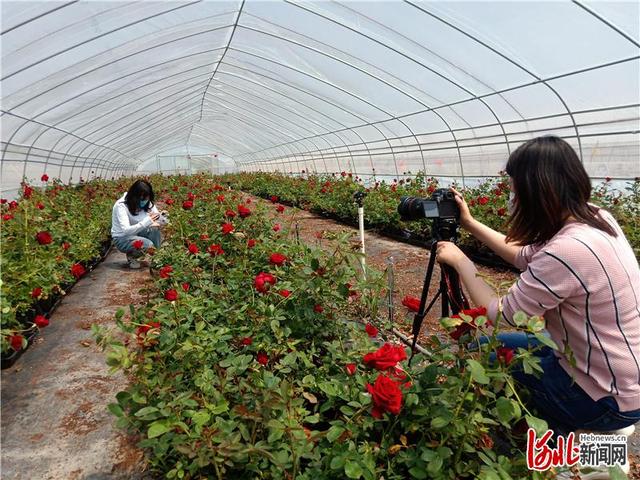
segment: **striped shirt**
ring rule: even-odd
[[[615,219],[601,208],[598,214],[613,227],[619,236],[613,237],[598,229],[582,223],[569,222],[552,238],[544,244],[524,246],[516,257],[515,266],[523,272],[505,296],[492,302],[488,308],[488,318],[496,318],[500,301],[504,320],[513,325],[512,315],[519,310],[529,315],[540,315],[545,318],[547,330],[559,349],[555,353],[561,366],[592,399],[596,401],[607,396],[613,396],[622,412],[640,409],[640,275],[640,269],[632,249]],[[575,361],[575,368],[569,362],[571,355]]]

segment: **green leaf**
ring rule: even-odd
[[[544,420],[528,415],[525,416],[528,426],[534,429],[538,435],[543,435],[548,429],[548,425]]]
[[[430,461],[427,467],[427,471],[432,474],[435,474],[440,471],[443,465],[443,461],[441,457],[440,456],[436,456],[432,461]]]
[[[210,412],[204,411],[206,410],[201,410],[197,412],[192,416],[192,420],[197,426],[202,426],[208,423],[211,417],[209,413]]]
[[[447,418],[440,416],[436,417],[431,420],[431,428],[435,429],[439,429],[443,428],[450,423],[451,418]]]
[[[455,318],[445,317],[440,320],[440,324],[446,329],[450,329],[459,325],[463,323],[461,319],[459,318]]]
[[[549,337],[548,336],[541,333],[536,332],[535,335],[536,339],[542,343],[543,344],[555,350],[559,349],[558,348],[556,343]]]
[[[363,473],[363,470],[359,463],[352,461],[347,461],[344,467],[344,471],[348,478],[357,479],[361,477]]]
[[[537,316],[532,316],[529,320],[527,324],[528,328],[532,331],[534,332],[538,332],[542,331],[545,327],[545,322],[543,317]]]
[[[477,361],[469,358],[466,362],[470,370],[472,378],[478,383],[483,384],[488,384],[490,380],[486,375],[484,367]]]
[[[341,426],[337,425],[333,425],[327,432],[326,437],[328,441],[332,443],[340,437],[345,430],[345,428]]]
[[[158,411],[158,408],[151,406],[147,407],[145,407],[137,411],[135,414],[136,417],[143,417],[151,413],[154,413]]]
[[[528,321],[528,317],[525,313],[521,311],[516,311],[518,312],[515,312],[512,318],[513,322],[517,326],[521,326],[526,325]]]
[[[420,479],[426,479],[427,477],[427,473],[425,469],[415,466],[409,469],[409,473],[415,478]]]
[[[148,433],[148,438],[155,438],[169,431],[170,429],[167,424],[167,420],[159,420],[154,422],[149,426]]]
[[[335,456],[337,457],[333,457],[330,464],[330,468],[333,470],[338,470],[343,468],[345,464],[345,458],[341,456]]]
[[[113,414],[118,417],[122,417],[124,416],[124,412],[122,408],[118,404],[114,403],[110,403],[108,406],[108,410]]]
[[[499,397],[496,403],[496,411],[500,420],[504,423],[508,423],[514,416],[514,410],[512,402],[508,399],[504,397]]]

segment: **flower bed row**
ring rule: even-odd
[[[2,243],[0,300],[2,315],[1,346],[2,352],[2,369],[11,366],[32,341],[38,330],[47,326],[51,314],[65,294],[70,290],[77,280],[94,267],[106,254],[110,246],[109,230],[111,217],[110,213],[114,196],[122,191],[124,184],[115,182],[93,182],[89,184],[66,186],[55,180],[50,181],[46,173],[41,180],[47,184],[44,188],[35,188],[26,183],[22,184],[21,197],[14,201],[0,200],[2,224],[0,239]]]
[[[401,196],[429,197],[440,186],[437,178],[426,178],[422,174],[390,183],[377,182],[366,188],[360,179],[344,172],[340,175],[308,175],[303,172],[302,176],[289,176],[276,173],[248,173],[230,174],[220,177],[221,182],[264,198],[274,197],[278,201],[324,215],[352,225],[357,225],[357,207],[353,200],[353,194],[357,191],[367,191],[364,201],[365,223],[367,227],[376,229],[381,233],[403,241],[423,246],[430,237],[430,221],[401,222],[397,209]],[[620,224],[636,255],[640,259],[640,225],[637,220],[640,216],[640,179],[627,183],[623,191],[614,188],[609,179],[594,188],[591,200],[611,212]],[[510,187],[506,175],[496,179],[489,179],[475,187],[461,189],[475,218],[494,229],[506,233]],[[466,232],[462,230],[459,243],[462,249],[479,261],[490,266],[511,267]]]
[[[512,427],[526,422],[542,431],[546,425],[525,410],[508,370],[520,364],[528,371],[539,369],[536,357],[526,350],[501,351],[481,308],[443,321],[443,327],[452,331],[451,343],[434,336],[429,339],[430,357],[418,356],[409,365],[407,349],[385,335],[386,326],[377,321],[377,306],[384,291],[382,275],[370,270],[366,282],[356,277],[359,266],[357,255],[351,252],[347,236],[337,238],[337,249],[327,253],[293,240],[280,203],[254,202],[239,191],[228,191],[204,174],[191,177],[152,178],[155,189],[168,207],[171,220],[163,246],[153,253],[154,287],[148,305],[116,314],[117,330],[94,326],[94,334],[106,351],[108,365],[126,372],[133,383],[109,407],[119,426],[140,435],[152,469],[168,478],[363,479],[544,478],[543,474],[528,472],[523,450]],[[518,315],[516,320],[523,330],[535,333],[544,343],[541,318]],[[490,334],[490,341],[472,353],[465,346],[478,331]],[[493,351],[497,361],[488,360]]]

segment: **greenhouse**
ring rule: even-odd
[[[302,1],[276,0],[130,2],[126,1],[1,1],[1,158],[0,162],[1,468],[6,479],[436,479],[640,479],[640,278],[640,4],[636,1]]]

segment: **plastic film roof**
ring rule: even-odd
[[[225,162],[239,169],[324,172],[351,171],[357,174],[399,177],[405,172],[425,171],[430,175],[467,178],[495,175],[504,165],[509,152],[526,139],[548,133],[560,135],[575,147],[592,177],[630,178],[640,175],[640,4],[636,2],[341,2],[244,1],[148,2],[2,2],[2,97],[1,124],[3,190],[14,188],[23,176],[38,178],[44,171],[65,181],[96,176],[111,177],[161,167],[160,156],[198,156],[197,169],[208,169]]]

